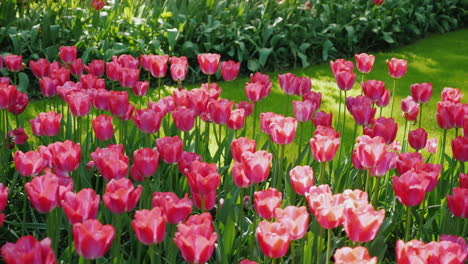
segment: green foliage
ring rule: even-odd
[[[376,6],[369,0],[311,1],[311,9],[306,8],[304,0],[265,1],[225,0],[218,1],[190,0],[156,1],[144,0],[126,1],[116,0],[99,11],[93,10],[87,0],[54,1],[50,0],[30,1],[5,0],[0,3],[0,44],[4,47],[3,52],[25,55],[26,60],[46,57],[50,60],[56,58],[58,47],[62,45],[77,45],[89,61],[94,58],[109,59],[114,55],[125,53],[136,55],[147,53],[167,54],[188,57],[194,64],[198,53],[210,52],[222,54],[223,58],[239,61],[250,71],[268,71],[300,66],[305,67],[311,64],[370,50],[379,50],[414,41],[430,32],[446,32],[467,24],[466,0],[386,0],[382,6]],[[199,81],[201,76],[198,71],[192,68],[191,81]]]

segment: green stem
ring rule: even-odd
[[[375,180],[376,180],[376,184],[374,190],[372,202],[372,203],[375,207],[378,199],[380,187],[381,179],[378,177],[376,177]]]
[[[280,145],[280,152],[278,172],[275,186],[277,188],[280,190],[282,190],[282,184],[280,187],[280,185],[285,174],[284,163],[284,159],[285,145]]]
[[[321,165],[320,175],[319,179],[319,183],[322,184],[326,184],[325,176],[326,162],[322,162]]]
[[[295,240],[291,241],[291,264],[294,264],[295,262],[295,241],[293,241]]]
[[[122,261],[121,250],[120,248],[121,240],[122,220],[123,214],[113,214],[113,218],[115,230],[116,230],[115,239],[112,245],[111,254],[112,252],[113,263],[121,263]]]
[[[91,260],[85,259],[84,257],[80,257],[79,260],[79,264],[91,264],[92,263]]]
[[[156,244],[151,244],[148,249],[148,253],[150,258],[151,264],[155,264],[156,263],[155,258],[155,253],[153,252],[156,252]]]
[[[444,161],[443,157],[445,153],[446,142],[447,136],[447,129],[444,129],[442,144],[441,149],[440,147],[439,163],[442,167],[442,173],[443,171],[444,164],[443,161]]]
[[[208,90],[210,88],[211,76],[212,75],[208,75]]]
[[[402,141],[402,143],[403,141],[402,152],[406,152],[407,150],[408,141],[407,136],[408,130],[407,132],[408,125],[408,121],[406,118],[405,123],[404,132]]]
[[[338,129],[339,127],[339,122],[341,119],[341,113],[342,97],[342,91],[340,88],[339,93],[339,106],[338,104],[339,108],[338,111],[337,124],[336,122]]]
[[[322,243],[321,239],[323,235],[323,228],[321,227],[319,227],[319,232],[317,242],[317,264],[320,264],[321,262],[322,247]]]
[[[369,192],[370,190],[369,191],[369,186],[371,178],[370,169],[368,169],[367,172],[366,180],[365,185],[365,192],[369,195],[367,196],[371,196],[372,197]]]
[[[327,264],[330,263],[331,244],[332,236],[333,236],[332,229],[328,229],[327,241],[326,258],[326,262]]]
[[[467,230],[468,232],[468,218],[461,218],[464,223],[461,235],[461,237],[467,237],[468,235]]]
[[[421,128],[422,116],[423,104],[420,104],[419,109],[419,123],[418,128]]]
[[[396,81],[396,80],[395,78],[393,84],[392,99],[391,109],[391,113],[390,117],[393,117],[393,112],[395,99],[396,95],[395,97]]]
[[[255,139],[256,131],[256,122],[257,112],[257,108],[255,104],[255,101],[254,104],[254,110],[253,110],[254,112],[252,117],[253,125],[252,135],[252,139]]]
[[[303,134],[303,124],[305,123],[301,122],[299,124],[299,134],[298,155],[297,162],[295,163],[299,164],[300,162],[300,156],[302,152],[302,148]]]
[[[411,232],[411,223],[412,217],[411,212],[412,208],[411,207],[407,207],[406,223],[405,232],[405,240],[406,242],[410,240],[409,239]]]
[[[158,99],[161,99],[161,78],[158,78]]]

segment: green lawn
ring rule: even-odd
[[[468,28],[441,35],[433,35],[409,45],[387,52],[370,53],[377,57],[372,71],[364,79],[377,79],[385,82],[386,88],[392,90],[393,80],[389,75],[385,61],[393,57],[408,60],[408,71],[406,75],[397,81],[397,85],[394,115],[396,121],[400,124],[397,139],[401,140],[404,128],[404,120],[401,115],[400,101],[410,94],[410,86],[415,83],[429,82],[433,84],[433,94],[430,101],[424,107],[422,125],[429,134],[429,138],[438,137],[443,133],[436,123],[436,107],[440,98],[440,94],[444,87],[455,87],[460,89],[468,95]],[[291,70],[295,75],[312,77],[312,89],[323,94],[322,109],[327,112],[333,111],[334,123],[338,114],[339,91],[328,62],[318,65],[302,69]],[[259,112],[270,111],[285,114],[285,103],[290,104],[289,115],[293,115],[292,106],[279,86],[277,75],[284,72],[269,73],[273,84],[271,95],[258,104]],[[248,78],[242,78],[230,83],[219,83],[223,89],[222,96],[236,101],[245,100],[244,85]],[[351,136],[354,124],[348,112],[346,122],[347,128],[346,135]],[[361,86],[356,82],[355,86],[347,94],[355,96],[361,93]],[[384,109],[383,116],[390,116],[390,104]],[[360,83],[361,77],[359,73],[357,79]],[[354,58],[346,58],[354,61]],[[375,115],[378,116],[379,110]]]

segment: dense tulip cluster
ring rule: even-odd
[[[227,263],[258,263],[247,259],[262,255],[294,264],[297,259],[323,261],[322,251],[326,251],[327,262],[332,259],[332,248],[339,244],[334,256],[335,263],[377,263],[375,245],[398,238],[399,233],[388,234],[400,213],[394,213],[403,206],[393,203],[393,211],[386,213],[389,201],[397,200],[407,208],[405,240],[397,240],[395,260],[399,263],[463,263],[467,258],[465,241],[462,237],[440,236],[440,242],[425,243],[411,239],[414,232],[426,240],[427,215],[438,217],[433,224],[455,223],[453,229],[462,230],[468,214],[468,177],[460,163],[468,161],[468,113],[461,89],[445,87],[437,106],[437,123],[444,131],[441,148],[436,138],[428,139],[431,127],[421,128],[422,106],[430,101],[433,91],[431,83],[412,84],[410,90],[411,95],[401,100],[401,111],[406,122],[401,144],[397,139],[398,118],[384,116],[382,110],[396,94],[387,89],[384,81],[363,79],[374,67],[375,55],[355,54],[356,68],[362,75],[362,95],[346,96],[357,80],[353,62],[340,59],[329,63],[340,93],[339,113],[322,109],[322,93],[312,90],[312,78],[286,73],[277,75],[279,87],[286,95],[299,97],[284,102],[286,107],[292,108],[294,117],[273,112],[257,113],[257,105],[275,89],[269,75],[253,72],[244,87],[246,101],[235,101],[222,97],[222,88],[210,79],[222,76],[225,81],[237,79],[241,63],[221,60],[220,54],[206,53],[197,55],[199,70],[208,76],[208,82],[190,90],[184,89],[182,83],[194,68],[186,57],[148,54],[135,57],[124,53],[108,61],[79,58],[77,46],[59,47],[60,62],[39,58],[28,63],[44,97],[54,103],[36,112],[25,129],[8,116],[22,114],[28,104],[28,97],[6,78],[0,78],[0,107],[1,113],[0,131],[6,135],[2,162],[12,160],[17,172],[5,185],[0,182],[0,227],[7,216],[15,217],[14,205],[7,206],[8,195],[24,197],[24,219],[41,219],[28,210],[27,200],[38,213],[47,215],[47,238],[39,242],[33,236],[24,236],[31,228],[24,227],[16,244],[6,243],[0,251],[6,263],[56,263],[56,252],[60,262],[73,262],[77,256],[90,260],[103,257],[109,252],[109,262],[134,261],[156,263],[155,258],[173,263],[184,261],[200,264],[208,262],[213,255]],[[394,79],[401,79],[407,72],[407,61],[394,58],[387,62],[389,74]],[[24,69],[22,56],[8,55],[0,58],[11,75]],[[447,131],[454,128],[456,137],[450,139],[453,158],[449,168],[445,168]],[[347,132],[345,106],[353,118],[355,129],[352,139]],[[168,71],[178,86],[171,90],[161,84]],[[25,193],[16,190],[17,175],[23,175]],[[363,246],[347,247],[377,239],[370,253]],[[101,10],[108,2],[94,0],[90,3],[95,10]],[[152,96],[152,77],[158,81],[158,96]],[[447,199],[447,205],[433,204],[438,194]],[[63,249],[65,232],[75,243]],[[455,175],[460,170],[458,187],[448,175]],[[5,224],[16,233],[14,221],[8,219]],[[62,224],[62,212],[68,218],[67,229]],[[419,128],[412,128],[410,122],[419,120]],[[294,149],[285,153],[285,146],[295,144]],[[25,131],[31,131],[36,138],[31,141]],[[413,213],[421,222],[412,225]],[[425,206],[417,212],[410,210],[419,205]],[[417,152],[408,152],[408,144]],[[372,1],[378,6],[384,1]],[[130,248],[131,254],[121,253]],[[148,78],[141,78],[145,70]],[[378,118],[376,106],[381,108]]]

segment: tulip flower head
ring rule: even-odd
[[[4,260],[7,264],[20,263],[38,263],[53,264],[57,263],[55,255],[53,250],[51,247],[52,242],[50,238],[46,238],[39,242],[34,236],[28,235],[19,238],[16,243],[8,242],[2,246],[1,250],[1,254]]]
[[[96,259],[104,256],[109,249],[114,238],[115,234],[115,230],[113,226],[109,225],[103,225],[97,220],[93,219],[89,219],[81,223],[77,223],[73,225],[72,233],[77,254],[81,256],[86,259]]]

